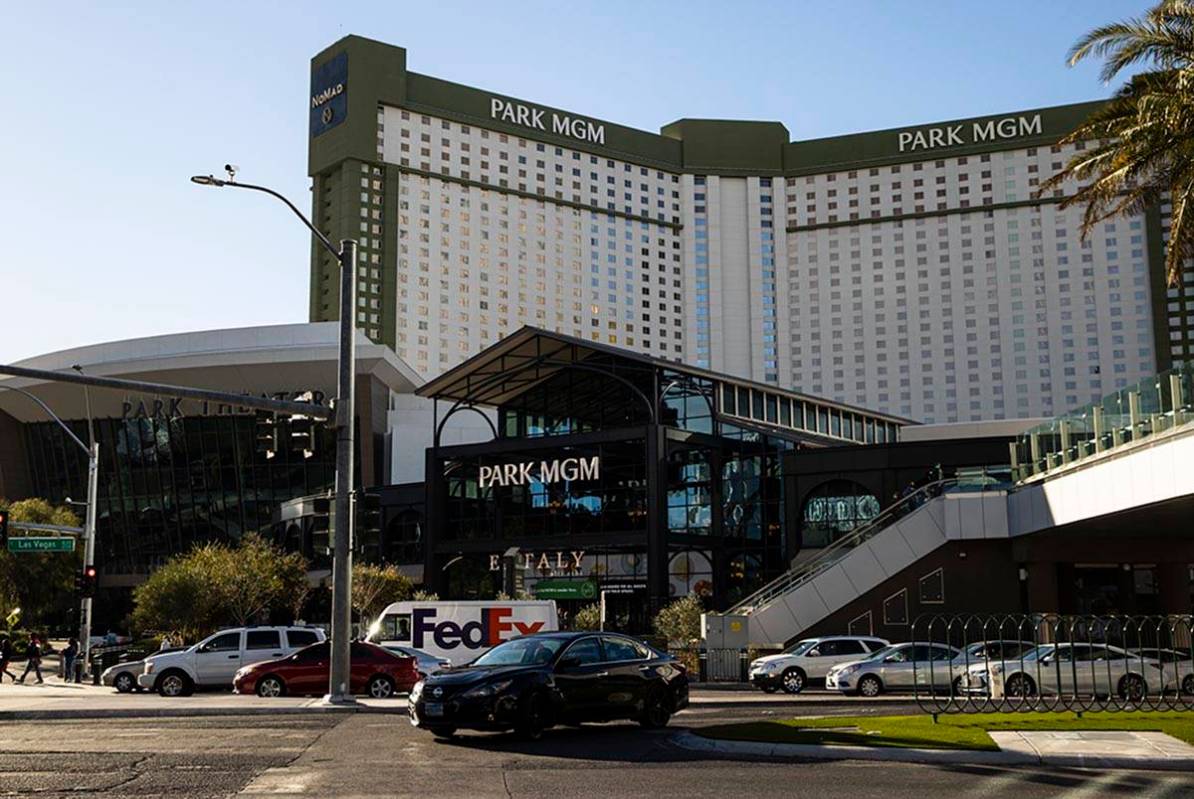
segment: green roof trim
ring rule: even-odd
[[[1101,101],[1071,104],[802,141],[790,142],[787,128],[781,122],[702,119],[681,119],[664,126],[658,134],[408,71],[406,49],[357,36],[346,36],[311,59],[312,73],[342,53],[347,53],[348,119],[310,140],[309,173],[314,176],[349,158],[373,162],[377,156],[377,106],[389,105],[606,157],[673,172],[738,176],[745,175],[796,176],[1052,144],[1073,130]],[[313,97],[326,87],[312,86]]]

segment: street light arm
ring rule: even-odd
[[[9,390],[17,392],[24,395],[39,405],[67,434],[89,457],[91,453],[91,449],[78,438],[69,428],[48,406],[45,402],[30,392],[17,387],[0,385],[0,390]]]
[[[247,189],[262,192],[272,196],[284,203],[311,231],[324,247],[339,260],[341,254],[339,249],[284,195],[267,187],[254,184],[242,183],[229,180],[220,180],[212,178],[212,185],[233,187]]]

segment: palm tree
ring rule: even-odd
[[[1036,196],[1059,188],[1067,179],[1080,181],[1080,188],[1060,204],[1061,209],[1084,204],[1082,235],[1087,236],[1099,222],[1122,213],[1136,213],[1168,196],[1172,204],[1171,225],[1166,260],[1167,283],[1176,286],[1183,265],[1194,253],[1194,3],[1189,0],[1163,0],[1142,17],[1106,25],[1090,31],[1073,46],[1067,58],[1071,66],[1091,57],[1103,58],[1102,81],[1110,82],[1125,69],[1145,65],[1152,68],[1134,76],[1115,95],[1062,141],[1066,143],[1087,142],[1087,148],[1076,153],[1060,172],[1041,185]]]

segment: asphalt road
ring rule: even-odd
[[[1007,796],[1026,797],[1194,797],[1194,775],[1130,772],[1095,772],[851,762],[779,764],[738,760],[701,760],[671,744],[668,732],[646,732],[628,723],[553,730],[542,742],[524,742],[508,735],[464,734],[448,744],[410,727],[403,717],[389,714],[319,715],[287,716],[8,722],[0,726],[0,795],[140,797],[306,796],[321,797],[404,796],[473,799],[525,797],[769,797],[875,797],[880,799]],[[681,726],[700,722],[686,713],[673,722]]]

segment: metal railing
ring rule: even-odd
[[[1194,366],[1186,365],[1159,373],[1108,395],[1097,402],[1076,409],[1026,431],[1009,444],[1015,478],[1019,482],[1042,476],[1085,459],[1185,426],[1194,420]]]
[[[815,556],[791,569],[734,605],[726,613],[748,613],[797,588],[835,564],[851,550],[880,532],[894,522],[905,517],[941,494],[959,491],[1004,490],[1012,485],[996,473],[980,469],[967,475],[934,481],[921,486],[883,510],[876,516],[825,547]]]
[[[1109,616],[1042,614],[968,615],[922,615],[912,623],[910,639],[915,642],[900,663],[888,663],[883,655],[873,666],[879,679],[886,668],[891,682],[902,669],[904,687],[913,689],[920,710],[933,714],[967,713],[1172,711],[1194,709],[1194,617],[1189,615]]]

